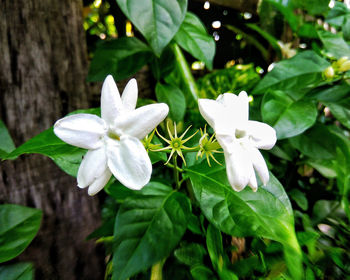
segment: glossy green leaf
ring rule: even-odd
[[[178,122],[182,121],[184,117],[186,109],[186,101],[184,95],[180,89],[173,85],[157,83],[155,91],[156,91],[156,95],[158,102],[162,102],[168,104],[169,108],[169,113],[168,115],[173,121]]]
[[[15,149],[15,146],[11,137],[4,123],[0,120],[0,158],[2,157],[1,154],[1,152],[3,152],[5,158],[5,155],[9,153]]]
[[[9,204],[0,205],[0,262],[4,262],[9,260],[17,256],[24,251],[24,250],[30,243],[33,239],[37,233],[39,229],[42,216],[42,211],[38,209],[30,208],[22,206]]]
[[[336,155],[336,148],[334,144],[335,140],[334,136],[332,136],[326,125],[317,124],[309,130],[302,134],[295,137],[289,139],[290,143],[297,149],[309,157],[317,159],[334,159]]]
[[[262,116],[264,121],[274,127],[276,131],[278,139],[282,139],[292,137],[300,134],[310,127],[316,122],[317,112],[316,106],[313,102],[300,100],[295,102],[283,92],[279,91],[274,91],[266,94],[263,99],[261,110]]]
[[[268,72],[255,88],[252,94],[260,94],[264,93],[269,89],[288,90],[292,90],[296,91],[304,88],[316,86],[323,81],[322,72],[331,64],[312,51],[304,51],[287,60],[279,61],[274,67],[271,72]]]
[[[116,81],[118,81],[129,77],[136,72],[143,66],[152,59],[152,51],[148,46],[135,37],[124,37],[113,40],[103,42],[99,44],[94,54],[94,56],[91,62],[89,72],[87,77],[88,81],[103,81],[110,73]]]
[[[213,61],[215,53],[215,42],[212,36],[208,34],[203,24],[197,16],[193,13],[187,12],[184,20],[178,31],[175,36],[175,41],[184,49],[192,55],[199,60],[204,62],[211,71],[213,66]]]
[[[349,45],[348,45],[340,34],[336,34],[323,30],[319,30],[318,33],[319,37],[328,53],[329,53],[334,57],[338,59],[345,56],[350,57],[350,49]]]
[[[168,256],[180,240],[186,229],[188,218],[191,212],[191,206],[188,198],[181,193],[176,192],[172,192],[166,195],[146,196],[131,197],[125,200],[118,212],[115,224],[115,242],[113,262],[113,280],[126,279],[135,274],[148,268],[160,260]]]
[[[306,98],[311,99],[317,100],[323,102],[335,102],[343,100],[348,94],[350,91],[350,85],[344,82],[342,82],[342,83],[330,86],[328,86],[320,88],[316,88],[311,91],[307,93]]]
[[[187,0],[175,0],[171,1],[155,0],[144,0],[141,2],[138,0],[117,0],[118,5],[123,12],[143,35],[148,41],[156,55],[159,57],[162,51],[174,36],[178,30],[185,17],[187,6]]]
[[[289,199],[278,180],[270,173],[270,180],[266,186],[259,185],[258,191],[255,194],[251,189],[247,188],[240,192],[234,191],[228,184],[224,167],[209,168],[204,164],[190,167],[187,171],[192,183],[195,196],[203,213],[209,221],[224,233],[235,236],[256,236],[269,238],[281,242],[284,246],[284,252],[289,271],[293,275],[294,279],[301,279],[302,270],[301,265],[301,251],[295,236],[293,214]]]
[[[33,265],[30,263],[15,263],[17,264],[5,265],[0,266],[0,279],[5,280],[33,280],[34,278],[34,272]]]
[[[36,153],[44,155],[49,157],[56,162],[56,164],[69,174],[76,177],[77,172],[83,156],[86,152],[86,150],[73,146],[67,144],[58,138],[53,132],[53,128],[48,128],[50,129],[46,130],[32,138],[20,146],[8,155],[6,159],[14,159],[23,154],[27,154]]]
[[[310,159],[306,161],[306,163],[315,169],[323,176],[327,178],[335,178],[337,175],[334,164],[334,162],[329,160],[315,159]]]

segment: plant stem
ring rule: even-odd
[[[174,176],[176,189],[177,191],[180,187],[179,176],[179,172],[177,166],[177,155],[174,155],[173,158],[173,164]]]
[[[164,260],[162,260],[152,266],[151,273],[151,275],[150,280],[162,280],[162,269],[164,262]]]

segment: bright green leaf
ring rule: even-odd
[[[204,62],[211,71],[213,65],[213,61],[215,53],[215,42],[212,36],[208,34],[203,24],[197,16],[193,13],[187,12],[184,20],[179,30],[176,34],[174,39],[180,46],[199,60]]]
[[[5,280],[33,280],[34,278],[34,272],[33,265],[30,263],[16,263],[14,264],[8,265],[4,265],[0,266],[0,279]]]
[[[294,279],[300,279],[302,274],[301,261],[302,257],[300,248],[297,242],[294,229],[294,223],[293,214],[289,200],[281,185],[274,176],[270,173],[270,180],[266,186],[259,185],[258,191],[254,193],[251,189],[247,188],[240,192],[234,191],[228,184],[224,167],[213,168],[209,168],[204,164],[191,167],[187,170],[193,186],[194,193],[202,211],[210,222],[215,225],[218,229],[227,234],[235,236],[256,236],[269,238],[281,242],[284,246],[284,251],[287,264],[290,272]]]
[[[29,245],[37,233],[39,229],[42,216],[42,211],[38,209],[30,208],[22,206],[9,204],[0,205],[0,262],[4,262],[10,260],[18,255],[23,252],[25,248]]]
[[[271,72],[268,72],[264,78],[259,83],[253,91],[254,94],[260,94],[264,93],[269,89],[288,90],[292,90],[296,91],[301,89],[315,86],[319,84],[323,81],[322,72],[331,64],[312,51],[304,51],[287,60],[279,61],[274,67]]]
[[[148,268],[160,260],[168,256],[180,240],[186,229],[188,218],[191,212],[191,206],[188,198],[181,193],[176,192],[172,192],[166,195],[150,196],[136,196],[125,200],[118,212],[116,219],[114,236],[115,240],[113,263],[113,280],[126,279],[135,274]]]
[[[295,102],[283,92],[277,91],[267,93],[264,97],[261,109],[263,120],[275,128],[277,134],[277,138],[280,139],[292,137],[300,134],[310,127],[315,123],[317,115],[316,105],[309,101],[300,100]]]
[[[308,209],[308,201],[304,193],[302,192],[298,189],[292,189],[289,193],[290,197],[294,200],[301,209],[305,211]]]
[[[203,265],[196,265],[198,266],[194,266],[191,270],[191,274],[194,280],[216,280],[217,278],[213,272],[210,269]]]
[[[157,56],[160,56],[162,51],[174,36],[178,30],[185,17],[187,6],[187,0],[175,0],[171,1],[155,0],[145,0],[141,1],[137,0],[117,0],[118,5],[123,12],[143,35],[149,43]]]
[[[336,119],[340,121],[344,126],[350,129],[350,100],[348,97],[347,99],[341,100],[338,102],[323,102],[325,106],[327,106]]]
[[[178,122],[182,121],[184,117],[186,109],[186,101],[184,95],[180,89],[173,85],[157,83],[155,91],[156,91],[156,95],[158,102],[162,102],[168,104],[169,106],[169,116],[173,121]]]
[[[105,41],[99,44],[92,59],[88,75],[88,81],[103,81],[110,73],[114,78],[117,81],[127,78],[138,71],[144,65],[152,59],[152,52],[148,46],[135,37],[124,37],[109,41]]]

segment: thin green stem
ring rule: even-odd
[[[177,166],[177,157],[176,153],[173,157],[173,164],[174,176],[176,189],[177,191],[180,187],[179,172]]]

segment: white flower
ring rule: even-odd
[[[101,114],[102,118],[91,114],[79,114],[68,116],[57,121],[54,126],[54,131],[57,136],[68,144],[83,148],[88,150],[79,168],[77,178],[79,188],[89,187],[88,191],[89,195],[93,195],[100,191],[106,184],[109,180],[112,174],[123,184],[128,188],[138,190],[149,182],[152,171],[152,166],[148,155],[140,139],[142,139],[156,127],[167,116],[169,109],[166,104],[154,104],[145,106],[135,109],[136,105],[138,92],[136,80],[132,78],[127,84],[121,97],[112,76],[108,75],[103,84],[101,96]]]
[[[229,182],[235,191],[241,191],[247,184],[255,191],[258,189],[254,168],[265,186],[269,179],[269,175],[265,160],[258,149],[271,149],[276,142],[276,133],[274,129],[267,124],[255,121],[249,121],[249,104],[248,97],[246,92],[242,92],[237,96],[228,92],[219,96],[217,100],[199,99],[199,111],[209,124],[215,130],[217,139],[224,151],[226,166],[226,170]]]

